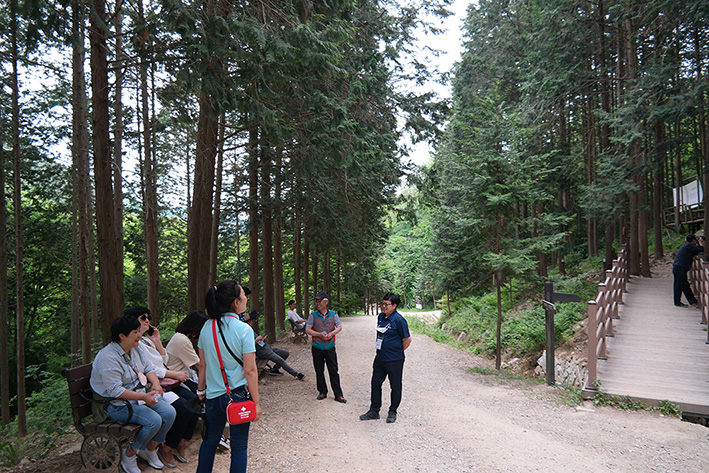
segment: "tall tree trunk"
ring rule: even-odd
[[[318,283],[318,253],[314,248],[312,251],[312,281],[313,295],[320,290]]]
[[[8,279],[8,263],[7,232],[3,230],[0,234],[0,404],[1,414],[0,419],[3,424],[7,424],[11,421],[10,404],[9,334],[10,330],[9,324]],[[0,228],[7,229],[7,221],[6,164],[6,160],[4,152],[4,133],[0,130]],[[0,112],[0,123],[1,129],[6,129],[4,112]]]
[[[681,145],[678,144],[675,148],[676,149],[674,162],[675,166],[675,200],[677,204],[674,206],[675,224],[675,231],[679,232],[680,228],[680,211],[681,198],[680,189],[683,185],[682,166],[682,154]],[[674,138],[677,140],[677,144],[681,142],[681,130],[680,123],[678,120],[675,125],[675,134]]]
[[[217,167],[214,200],[214,217],[212,220],[210,246],[210,264],[209,283],[216,283],[217,277],[218,241],[220,224],[222,184],[224,148],[224,137],[225,133],[224,118],[223,112],[220,118],[218,137]],[[237,216],[237,224],[238,222],[238,212],[236,212]],[[238,240],[237,242],[237,252],[238,250]],[[238,231],[238,223],[237,225],[237,233]]]
[[[89,197],[91,192],[91,183],[87,175],[85,186],[85,190],[87,197],[87,218],[86,229],[88,249],[89,292],[91,312],[91,341],[98,342],[102,341],[102,320],[100,315],[98,297],[98,290],[99,284],[98,280],[96,254],[96,237],[94,234],[94,229],[95,225],[92,216],[95,214],[92,199]],[[95,354],[95,350],[92,350],[92,359]]]
[[[203,92],[200,96],[200,104],[194,172],[194,183],[192,211],[188,220],[188,311],[205,309],[204,297],[210,284],[208,279],[209,275],[210,247],[211,233],[204,230],[211,228],[214,187],[215,167],[215,160],[218,137],[218,111],[212,99],[208,94]]]
[[[252,124],[249,129],[249,233],[249,286],[251,290],[250,304],[252,310],[259,310],[259,292],[258,288],[259,276],[259,228],[260,224],[259,220],[258,203],[258,173],[259,169],[258,146],[258,125]]]
[[[115,47],[115,62],[113,66],[115,71],[115,95],[113,107],[115,124],[113,150],[113,177],[115,212],[115,223],[118,235],[123,235],[123,211],[122,172],[122,148],[124,127],[122,97],[122,91],[124,80],[124,71],[126,56],[123,45],[124,37],[122,27],[123,20],[122,11],[123,0],[116,0],[114,19],[115,35],[116,40]],[[120,253],[117,258],[120,274],[123,274],[124,268],[123,245],[122,241],[116,250]]]
[[[337,296],[336,301],[338,307],[341,307],[341,276],[342,258],[342,254],[340,250],[338,250],[337,255],[337,262],[336,260],[337,268],[336,267],[337,274]],[[403,294],[404,300],[405,298],[405,294]]]
[[[653,201],[654,243],[655,249],[654,260],[657,261],[663,258],[664,252],[662,237],[663,221],[663,198],[664,164],[667,157],[665,149],[666,140],[665,123],[663,119],[658,117],[655,122],[654,145],[656,152],[654,163],[655,172],[652,173],[653,177]]]
[[[139,67],[139,75],[141,95],[141,108],[143,127],[142,133],[144,153],[143,172],[144,200],[143,204],[146,252],[147,302],[153,318],[152,323],[156,325],[160,323],[158,254],[158,234],[156,172],[155,159],[152,144],[152,120],[150,114],[149,100],[150,96],[148,80],[148,68],[151,61],[150,44],[144,11],[143,0],[139,0],[137,4],[140,27],[138,34],[138,49],[141,60]]]
[[[82,363],[89,363],[92,357],[91,348],[92,333],[91,329],[92,309],[90,305],[89,266],[89,227],[90,223],[89,210],[90,201],[89,162],[88,150],[89,144],[87,123],[88,114],[84,68],[85,51],[84,53],[85,22],[82,3],[77,0],[72,0],[73,24],[72,64],[73,78],[72,82],[73,130],[72,152],[74,165],[74,205],[76,228],[75,232],[76,238],[72,246],[75,253],[73,260],[75,267],[72,281],[77,287],[71,291],[76,295],[72,305],[72,319],[78,326],[80,335]]]
[[[240,221],[240,215],[241,209],[238,203],[240,184],[239,185],[240,179],[238,169],[238,160],[235,159],[233,164],[232,173],[234,180],[233,184],[234,192],[234,197],[235,207],[234,211],[235,221],[236,243],[237,263],[236,280],[242,282],[241,242]]]
[[[309,314],[311,309],[310,302],[310,295],[311,291],[310,287],[309,266],[310,253],[309,248],[310,248],[309,239],[307,235],[304,237],[303,264],[303,281],[304,315]]]
[[[628,193],[629,203],[630,237],[629,248],[629,272],[633,275],[641,275],[640,260],[640,254],[638,192],[640,185],[636,166],[639,162],[640,144],[638,140],[634,140],[630,147],[627,166],[631,171],[631,179],[635,188]],[[624,21],[619,31],[619,36],[622,40],[619,50],[623,54],[618,58],[620,71],[620,83],[619,87],[622,93],[626,83],[634,77],[637,58],[636,56],[632,22],[628,19]],[[624,99],[623,93],[620,101]],[[636,122],[635,127],[640,126]]]
[[[274,310],[274,286],[273,263],[273,244],[272,211],[273,213],[271,190],[271,149],[267,146],[261,146],[262,161],[261,184],[261,200],[264,206],[262,218],[262,251],[263,255],[262,260],[263,295],[264,328],[266,334],[270,334],[275,339],[276,330]]]
[[[108,95],[109,91],[106,37],[106,19],[105,0],[93,0],[93,10],[91,18],[90,37],[91,49],[92,119],[96,205],[96,212],[99,264],[99,277],[101,289],[101,311],[104,342],[110,339],[110,327],[115,317],[121,314],[124,296],[122,254],[123,236],[117,224],[116,212],[115,187],[112,177],[113,164],[111,157],[109,131],[109,104]]]
[[[703,165],[702,184],[704,191],[703,207],[705,212],[704,225],[704,236],[709,235],[709,223],[706,217],[707,213],[706,209],[709,207],[709,127],[706,116],[706,102],[707,92],[705,86],[697,98],[697,109],[698,131],[700,146],[701,161]],[[702,57],[702,51],[706,50],[702,46],[702,34],[706,35],[706,26],[703,28],[695,27],[693,31],[693,35],[695,50],[696,85],[704,84],[702,64],[705,62]],[[705,254],[704,259],[708,259],[709,255]],[[706,36],[704,39],[704,45],[706,45]]]
[[[649,262],[649,243],[648,239],[649,227],[648,204],[649,200],[648,195],[647,176],[639,176],[640,183],[639,198],[639,206],[638,223],[639,249],[640,255],[641,273],[643,277],[651,277],[651,274]]]
[[[598,5],[598,26],[599,24],[598,42],[599,48],[597,56],[600,66],[600,85],[601,108],[607,118],[611,116],[611,90],[608,66],[607,67],[608,49],[606,42],[606,20],[604,4],[604,0],[599,0]],[[615,257],[613,248],[614,236],[614,223],[615,215],[611,215],[604,221],[605,229],[605,258],[604,271],[612,268],[612,261]],[[609,120],[601,120],[600,129],[600,154],[605,155],[611,152],[611,129],[609,124]]]
[[[303,301],[302,294],[301,274],[302,264],[302,257],[301,244],[302,240],[300,222],[300,218],[297,210],[293,219],[294,225],[294,242],[293,246],[294,272],[295,297],[297,313],[303,317],[304,315],[302,301]]]
[[[20,132],[18,70],[17,10],[17,0],[11,0],[10,12],[11,30],[11,51],[12,73],[11,77],[12,101],[12,125],[13,147],[14,181],[15,254],[16,294],[16,328],[17,390],[17,422],[18,436],[23,437],[27,436],[26,413],[25,360],[24,294],[23,243],[21,176]]]
[[[329,294],[331,293],[331,283],[330,268],[331,254],[329,249],[325,251],[323,261],[323,287],[325,291]]]
[[[276,165],[277,172],[276,177],[274,197],[275,207],[277,207],[273,221],[273,241],[274,273],[274,313],[277,325],[281,332],[285,330],[284,320],[285,316],[284,286],[283,275],[282,235],[281,212],[281,178],[280,178],[282,166],[282,151],[279,149]]]

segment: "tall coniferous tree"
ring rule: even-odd
[[[19,62],[18,29],[18,7],[17,0],[11,0],[10,5],[11,60],[12,66],[11,76],[12,104],[13,170],[13,197],[15,226],[15,273],[16,289],[15,293],[16,303],[16,332],[17,388],[17,427],[19,436],[24,438],[27,434],[26,414],[25,353],[25,336],[23,246],[23,224],[22,201],[20,136],[20,120],[18,66]]]
[[[114,318],[120,315],[124,297],[122,250],[123,240],[122,227],[117,221],[115,191],[117,184],[113,175],[113,161],[111,157],[109,130],[109,95],[107,49],[107,20],[105,0],[92,0],[92,12],[90,19],[91,71],[93,149],[96,203],[96,214],[99,262],[99,277],[101,289],[101,312],[104,343],[110,340],[110,327]]]
[[[9,359],[10,339],[8,289],[8,251],[7,232],[0,232],[0,407],[1,411],[0,420],[4,425],[10,422],[10,372]],[[5,133],[6,129],[5,122],[5,111],[3,107],[0,112],[0,168],[0,228],[7,228],[6,174]]]
[[[76,295],[72,299],[72,321],[80,326],[82,363],[89,363],[92,357],[91,348],[92,335],[91,330],[91,319],[96,317],[91,305],[89,254],[89,240],[91,232],[91,221],[89,213],[90,203],[88,113],[84,64],[85,58],[85,4],[78,0],[73,0],[72,5],[72,104],[73,110],[72,133],[73,179],[74,186],[73,193],[75,203],[74,207],[76,231],[76,239],[72,247],[76,254],[73,260],[75,275],[72,279],[75,289],[71,292]]]

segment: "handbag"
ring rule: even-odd
[[[161,387],[162,387],[164,391],[172,391],[180,385],[180,381],[176,379],[172,378],[165,378],[165,377],[159,379]]]
[[[235,425],[253,421],[257,415],[255,402],[251,400],[247,389],[247,394],[248,400],[236,402],[230,398],[229,402],[226,408],[226,412],[227,420],[230,425]],[[217,320],[213,318],[213,335],[216,353],[220,363],[220,367],[228,396],[231,392],[225,371],[217,337]],[[226,340],[223,338],[225,345],[234,358],[236,359],[243,368],[243,362],[237,357],[233,353],[226,343]]]

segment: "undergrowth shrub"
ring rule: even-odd
[[[538,281],[524,283],[517,279],[513,297],[521,299],[513,302],[516,307],[511,307],[509,291],[503,286],[501,346],[502,350],[511,356],[534,359],[543,353],[546,337],[545,312],[541,304],[543,285]],[[496,349],[497,297],[494,290],[481,295],[464,297],[456,301],[451,301],[451,313],[445,312],[439,321],[438,327],[445,326],[445,330],[454,334],[466,332],[469,348],[479,355],[493,356]],[[555,335],[557,344],[561,344],[573,337],[576,324],[587,316],[586,303],[596,297],[598,285],[602,276],[602,261],[596,257],[579,261],[565,276],[553,271],[548,280],[554,283],[554,292],[576,294],[581,298],[581,303],[562,302],[556,304],[557,311],[555,315]]]
[[[55,452],[59,436],[73,432],[69,397],[66,380],[59,374],[38,371],[32,367],[28,367],[28,372],[36,375],[41,379],[42,388],[26,399],[26,418],[28,429],[28,435],[24,438],[18,438],[17,419],[0,429],[0,466],[15,466],[24,456],[33,460],[42,460]]]

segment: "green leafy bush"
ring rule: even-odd
[[[36,367],[28,367],[27,372],[28,376],[37,376],[41,381],[43,387],[27,398],[26,404],[27,408],[26,419],[29,432],[27,437],[18,439],[17,418],[0,430],[0,466],[15,466],[24,456],[39,461],[54,453],[58,437],[74,431],[72,424],[69,396],[66,381],[61,375],[38,371]]]

